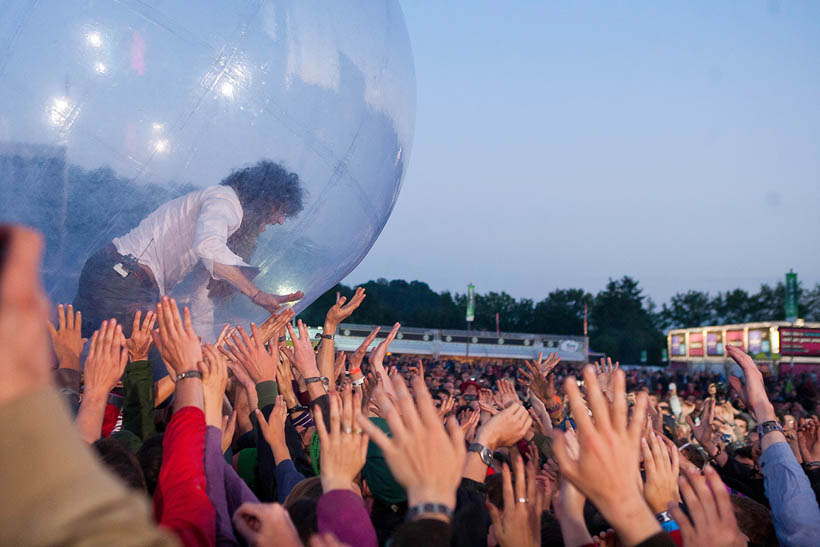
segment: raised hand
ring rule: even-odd
[[[476,435],[476,441],[492,450],[502,446],[511,446],[519,440],[524,437],[532,423],[532,419],[525,408],[519,404],[513,404],[494,416],[479,429]]]
[[[222,436],[221,447],[223,454],[228,450],[232,443],[236,429],[237,419],[237,411],[235,408],[229,416],[222,416],[222,426],[221,424]]]
[[[352,375],[355,370],[359,370],[369,347],[379,332],[381,327],[376,327],[365,339],[360,345],[349,357],[349,369]]]
[[[455,400],[451,395],[447,395],[441,403],[438,409],[439,416],[443,419],[451,412],[455,405]]]
[[[236,528],[252,547],[265,547],[273,545],[285,547],[302,547],[302,543],[287,510],[277,503],[270,504],[266,503],[254,503],[246,502],[241,505],[233,515],[233,523]]]
[[[631,421],[627,426],[627,403],[625,393],[625,375],[619,370],[613,374],[611,389],[613,397],[612,410],[608,400],[599,387],[594,368],[588,365],[583,370],[588,402],[595,422],[590,416],[574,376],[566,378],[564,386],[578,431],[579,453],[577,459],[572,455],[565,434],[557,429],[553,431],[553,448],[561,469],[561,473],[595,504],[626,545],[635,545],[660,531],[660,526],[643,498],[639,468],[640,454],[640,440],[645,423],[648,398],[645,393],[639,394]]]
[[[816,416],[806,419],[797,431],[797,437],[798,445],[803,462],[820,462],[820,419]]]
[[[156,315],[152,310],[147,311],[143,320],[141,310],[137,310],[134,317],[131,337],[126,340],[126,347],[128,351],[129,362],[133,362],[147,360],[150,348],[153,342],[152,334],[156,321]]]
[[[542,372],[537,362],[525,361],[525,368],[520,370],[522,377],[522,384],[530,389],[548,408],[554,405],[556,392],[554,385],[554,376],[550,374],[547,378]]]
[[[102,394],[107,395],[116,386],[123,374],[127,362],[128,354],[125,348],[125,339],[122,333],[122,329],[115,319],[111,319],[102,322],[100,329],[94,332],[92,336],[87,357],[85,363],[84,372],[85,394]]]
[[[292,382],[294,378],[292,369],[289,361],[287,358],[281,359],[277,366],[276,378],[279,392],[284,398],[284,400],[288,408],[291,408],[299,404],[298,398],[294,392]]]
[[[677,521],[685,546],[714,547],[746,546],[748,540],[738,528],[732,504],[725,486],[714,469],[707,463],[702,476],[697,470],[687,471],[685,477],[680,477],[679,481],[680,491],[686,503],[689,515],[688,517],[676,502],[670,502],[668,508],[672,517]]]
[[[283,397],[280,395],[276,397],[273,409],[267,421],[260,410],[255,411],[256,416],[261,430],[265,439],[270,446],[273,452],[275,463],[278,465],[282,461],[290,458],[289,450],[286,443],[285,434],[285,425],[287,417],[287,408]]]
[[[446,427],[442,424],[426,386],[418,375],[411,380],[416,400],[414,401],[401,377],[393,378],[394,387],[398,395],[398,403],[401,413],[382,390],[375,393],[393,437],[389,437],[369,420],[359,414],[358,423],[363,429],[382,450],[388,465],[396,480],[406,488],[408,495],[408,505],[412,507],[424,503],[438,503],[455,509],[456,491],[461,480],[461,473],[466,454],[464,436],[455,419],[450,417]]]
[[[487,507],[494,526],[496,536],[502,547],[539,547],[541,543],[541,516],[544,504],[543,492],[540,488],[536,488],[535,470],[531,462],[524,464],[520,455],[516,452],[512,457],[513,468],[516,476],[515,485],[513,489],[510,470],[505,463],[502,469],[502,492],[504,504],[503,515],[496,506],[488,502]]]
[[[336,358],[334,364],[334,376],[330,383],[334,385],[338,382],[343,373],[345,372],[346,354],[343,350],[337,353]]]
[[[321,470],[320,475],[324,493],[334,490],[355,490],[352,483],[365,464],[369,439],[358,422],[363,421],[371,423],[361,416],[361,397],[359,393],[354,393],[349,382],[342,390],[341,396],[336,392],[330,393],[330,431],[326,429],[321,409],[318,404],[313,411],[317,413],[316,426],[321,446],[320,452]]]
[[[614,366],[610,357],[605,358],[601,357],[600,363],[595,363],[596,372],[599,384],[602,391],[606,392],[609,390],[612,374],[619,369],[619,362],[616,361]]]
[[[734,346],[726,345],[727,355],[740,366],[744,375],[744,381],[735,376],[729,376],[729,382],[759,423],[776,419],[773,407],[766,393],[762,374],[751,357],[742,350]]]
[[[368,358],[370,365],[377,369],[381,368],[383,371],[383,362],[390,345],[397,335],[401,324],[396,322],[390,332],[383,341],[380,342],[375,348],[371,350]]]
[[[70,303],[67,307],[60,303],[57,308],[57,329],[50,321],[47,324],[51,337],[54,351],[57,357],[60,368],[65,368],[80,371],[80,357],[87,339],[82,337],[82,315],[80,311],[74,312],[73,307]]]
[[[212,426],[222,428],[223,422],[222,409],[224,396],[228,378],[227,368],[225,359],[210,343],[202,347],[203,355],[203,360],[198,363],[198,367],[202,375],[202,379],[206,424]]]
[[[228,341],[228,348],[220,350],[243,367],[253,381],[257,384],[266,381],[275,381],[278,361],[278,344],[269,344],[270,350],[266,349],[256,325],[251,323],[251,337],[241,326],[237,327],[237,331]]]
[[[280,348],[285,354],[288,359],[302,375],[306,379],[317,377],[319,376],[319,371],[316,362],[316,358],[311,339],[308,333],[307,328],[301,319],[297,321],[298,338],[292,326],[288,324],[287,329],[293,344],[293,350],[287,349],[284,346]]]
[[[329,325],[333,331],[358,308],[364,300],[366,295],[364,287],[357,287],[353,296],[348,303],[347,298],[343,296],[329,309],[326,315],[324,328],[323,332],[327,332]]]
[[[43,239],[35,231],[18,226],[0,225],[0,239],[5,245],[5,261],[0,268],[0,379],[0,405],[48,385],[52,380],[48,344],[47,324],[48,320],[48,304],[40,279]]]
[[[175,301],[164,295],[157,305],[157,328],[152,332],[155,343],[165,364],[177,375],[190,371],[197,370],[197,363],[202,361],[202,351],[199,338],[193,328],[189,309],[185,306],[182,317]]]
[[[500,395],[503,409],[513,404],[520,403],[520,399],[517,394],[514,385],[512,381],[501,378],[497,380],[497,387]]]
[[[279,345],[278,339],[285,331],[285,326],[290,322],[294,315],[294,311],[290,308],[278,314],[273,314],[259,326],[258,330],[259,334],[259,339],[263,344],[270,342],[275,336],[277,339],[272,342]]]
[[[666,510],[669,503],[680,501],[678,486],[678,477],[680,469],[678,450],[674,445],[670,446],[661,440],[661,435],[651,432],[648,439],[644,437],[641,438],[641,446],[646,474],[646,479],[644,485],[644,496],[652,511],[656,514]]]
[[[127,363],[128,354],[125,348],[125,339],[122,333],[122,328],[114,319],[102,322],[100,329],[94,332],[91,338],[88,355],[86,359],[84,370],[85,389],[80,407],[77,415],[76,422],[82,437],[87,443],[92,443],[99,438],[103,421],[108,394],[115,386],[123,374]]]

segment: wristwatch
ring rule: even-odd
[[[483,463],[489,467],[492,466],[493,460],[493,455],[491,450],[487,447],[479,443],[471,443],[468,448],[468,452],[474,452],[478,453]]]
[[[762,423],[757,426],[758,435],[761,440],[767,434],[774,431],[778,431],[783,432],[783,429],[779,422],[774,420],[770,420]]]
[[[335,334],[329,334],[319,333],[317,332],[315,336],[316,338],[330,340],[334,340]]]

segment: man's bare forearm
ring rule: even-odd
[[[247,276],[243,273],[239,267],[235,266],[213,263],[213,273],[217,276],[227,281],[236,288],[248,297],[252,298],[260,291]]]

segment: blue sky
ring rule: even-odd
[[[589,2],[519,2],[403,0],[402,4],[414,51],[418,97],[415,139],[408,172],[394,213],[370,253],[344,282],[355,283],[379,277],[426,280],[434,289],[461,291],[472,280],[480,292],[504,290],[517,297],[541,298],[556,287],[580,287],[597,292],[609,278],[630,275],[640,280],[648,295],[662,303],[678,290],[696,289],[714,291],[776,282],[792,267],[811,286],[820,281],[820,3],[807,1]]]

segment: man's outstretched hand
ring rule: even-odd
[[[257,305],[265,309],[271,313],[278,311],[282,304],[297,301],[303,298],[304,294],[302,291],[281,295],[269,293],[260,290],[257,294],[252,297],[252,301]]]

